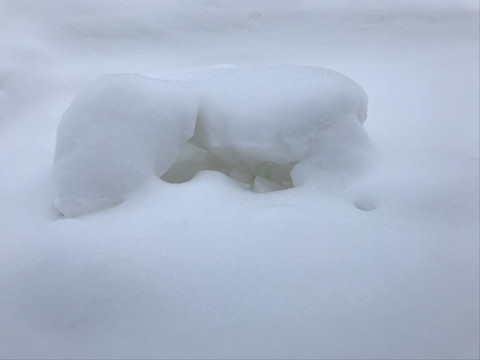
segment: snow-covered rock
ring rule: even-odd
[[[59,127],[55,161],[55,205],[65,216],[74,216],[100,208],[117,204],[149,177],[157,175],[170,182],[181,182],[191,179],[198,170],[218,170],[258,192],[273,191],[299,185],[319,171],[329,171],[351,165],[370,142],[362,126],[366,117],[367,97],[362,88],[344,75],[325,69],[290,65],[286,66],[243,68],[223,68],[196,81],[159,81],[133,75],[111,75],[100,79],[78,96],[67,111]]]

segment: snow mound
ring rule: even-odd
[[[311,155],[318,155],[318,146],[326,139],[325,130],[334,124],[353,121],[361,124],[365,121],[367,100],[364,91],[350,79],[338,73],[329,70],[311,67],[293,66],[244,68],[224,70],[208,79],[204,90],[205,99],[201,106],[200,115],[195,134],[195,138],[200,145],[229,162],[256,162],[271,161],[281,164],[302,160]]]
[[[192,137],[198,105],[198,100],[191,91],[187,91],[181,83],[169,81],[159,81],[136,75],[110,75],[102,77],[77,96],[65,113],[57,131],[57,140],[54,163],[54,175],[55,207],[66,216],[70,217],[122,202],[126,195],[159,172],[165,173],[175,160],[182,144]]]
[[[357,164],[370,143],[362,125],[367,116],[367,97],[362,88],[349,78],[336,72],[319,68],[289,65],[285,66],[238,68],[223,67],[197,74],[182,80],[156,80],[134,75],[109,75],[98,80],[75,99],[65,114],[58,130],[55,158],[55,205],[65,216],[75,216],[97,209],[118,204],[131,192],[155,175],[170,183],[179,183],[190,180],[199,170],[217,170],[231,177],[242,187],[257,192],[266,192],[290,188],[318,178],[318,174],[333,172]]]

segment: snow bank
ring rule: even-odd
[[[102,77],[91,85],[76,98],[64,115],[58,129],[54,165],[55,207],[67,216],[74,216],[100,208],[120,203],[128,193],[153,176],[157,171],[163,174],[175,161],[181,145],[192,136],[198,104],[196,97],[185,90],[181,83],[159,81],[135,75],[116,75]]]
[[[142,183],[156,174],[169,182],[182,182],[191,179],[198,170],[218,170],[230,176],[244,187],[259,192],[278,190],[300,185],[319,170],[348,166],[357,162],[358,154],[370,144],[362,125],[366,117],[367,97],[362,88],[344,75],[320,68],[296,66],[274,66],[245,68],[221,68],[196,81],[158,81],[134,75],[112,75],[101,78],[76,98],[65,114],[59,127],[55,161],[55,205],[65,216],[73,216],[119,203]]]

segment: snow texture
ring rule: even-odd
[[[480,166],[479,0],[295,0],[141,0],[0,0],[0,309],[0,359],[480,359]],[[265,119],[265,130],[273,121],[288,120],[283,103],[275,103],[274,95],[288,95],[284,105],[296,107],[307,92],[313,101],[318,92],[302,91],[307,81],[274,88],[248,77],[260,87],[229,94],[219,88],[232,88],[243,71],[260,71],[268,82],[282,81],[268,71],[285,72],[279,64],[300,64],[305,71],[327,67],[355,79],[368,94],[368,120],[363,124],[373,144],[364,156],[357,141],[365,137],[359,120],[343,122],[353,138],[348,141],[334,123],[324,130],[332,135],[328,150],[349,155],[343,160],[317,148],[320,158],[300,164],[262,160],[280,152],[277,160],[290,160],[303,153],[299,142],[289,138],[294,150],[270,136],[285,134],[283,125],[267,136],[269,147],[245,154],[246,136],[262,136],[232,121],[255,109],[281,115]],[[72,218],[62,216],[52,203],[52,183],[60,180],[77,191],[94,190],[86,199],[107,194],[121,204]],[[210,111],[209,118],[236,129],[232,135],[212,123],[221,140],[222,153],[195,143],[195,121],[202,110]],[[74,143],[67,140],[53,167],[57,128],[64,112],[78,95],[58,133],[74,131],[82,151],[73,150]],[[57,178],[57,169],[67,170],[71,166],[100,167],[102,171],[76,174],[89,182]],[[98,153],[108,141],[117,158],[102,153],[85,158],[85,146]],[[156,115],[154,120],[145,115],[140,128],[128,114]],[[164,128],[168,130],[168,152],[162,156]],[[251,92],[251,106],[239,106]],[[224,141],[238,135],[239,144]],[[91,124],[83,112],[99,120]],[[226,109],[230,110],[228,119],[219,116]],[[125,167],[140,172],[123,174]],[[99,78],[111,73],[127,75]],[[269,103],[264,108],[257,96]]]
[[[65,216],[74,216],[103,207],[116,205],[123,201],[126,195],[158,173],[165,173],[179,154],[180,146],[192,136],[198,107],[198,98],[190,92],[186,92],[182,83],[158,81],[135,75],[113,75],[100,78],[77,97],[65,113],[58,129],[54,166],[55,205]]]
[[[75,99],[64,115],[58,129],[55,157],[55,205],[60,212],[70,217],[120,203],[133,191],[156,175],[163,176],[171,182],[187,181],[199,170],[220,170],[257,192],[272,191],[299,185],[315,176],[318,171],[328,171],[357,164],[362,152],[366,152],[370,142],[362,126],[367,116],[367,97],[363,89],[346,76],[330,70],[290,65],[286,66],[220,69],[216,72],[208,71],[201,81],[158,81],[134,75],[109,75],[98,80]],[[175,167],[171,168],[182,149],[182,154]],[[293,167],[293,179],[290,173]]]

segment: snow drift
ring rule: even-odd
[[[479,359],[480,232],[479,215],[479,25],[478,0],[320,1],[103,0],[1,0],[0,5],[0,236],[0,358],[5,359],[199,359]],[[243,67],[298,64],[334,69],[358,81],[369,95],[368,121],[363,125],[375,146],[374,162],[353,173],[350,167],[332,161],[300,187],[260,194],[242,188],[264,191],[279,183],[287,188],[301,165],[261,162],[252,169],[256,182],[241,171],[196,171],[224,164],[224,160],[187,140],[161,182],[150,170],[129,190],[122,204],[76,218],[61,217],[53,206],[51,189],[57,125],[71,102],[82,90],[104,74],[139,73],[155,79],[171,79],[172,94],[178,94],[185,116],[185,139],[196,130],[187,125],[189,115],[185,103],[202,105],[214,77],[226,77],[231,68],[205,70],[216,64],[237,64]],[[186,82],[203,97],[188,96],[175,82]],[[158,82],[133,76],[139,87],[155,87]],[[133,134],[141,131],[111,122],[112,128]],[[95,107],[100,110],[109,102],[103,93]],[[122,115],[139,110],[119,104]],[[333,175],[336,186],[329,187],[324,181]],[[218,91],[220,105],[226,95]],[[156,105],[145,100],[145,109]],[[139,143],[138,153],[147,150]],[[279,179],[273,184],[262,180]]]
[[[239,68],[220,68],[190,81],[156,80],[134,75],[110,75],[101,78],[77,96],[65,114],[58,130],[55,157],[55,205],[64,215],[71,217],[122,202],[127,195],[156,175],[172,183],[188,181],[199,170],[218,170],[228,175],[243,187],[259,192],[284,189],[311,181],[321,172],[335,172],[339,169],[356,165],[370,143],[362,125],[367,115],[367,97],[362,88],[346,76],[326,69],[290,65],[286,66]]]

